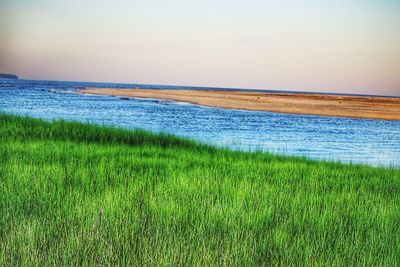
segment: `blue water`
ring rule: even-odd
[[[72,90],[88,86],[121,88],[146,87],[145,85],[133,85],[90,83],[58,82],[17,80],[0,80],[0,112],[25,115],[52,120],[60,118],[100,124],[118,126],[131,129],[136,128],[141,128],[155,132],[166,132],[202,141],[210,144],[244,150],[261,150],[279,154],[305,156],[312,159],[319,159],[367,164],[375,166],[400,166],[400,121],[391,121],[281,114],[269,112],[259,112],[221,109],[168,101],[137,99],[124,100],[118,97],[75,94]],[[147,86],[154,88],[169,88],[166,86]]]

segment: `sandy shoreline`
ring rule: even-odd
[[[380,119],[389,120],[400,120],[400,98],[373,97],[367,96],[347,96],[312,94],[291,94],[281,93],[247,92],[214,91],[200,90],[170,90],[148,89],[123,89],[101,88],[87,88],[76,91],[81,93],[88,94],[108,95],[126,97],[151,98],[185,102],[208,106],[232,109],[237,109],[259,111],[268,111],[282,113],[295,114],[348,117],[357,118]]]

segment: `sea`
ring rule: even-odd
[[[153,132],[165,132],[216,146],[245,151],[265,151],[273,154],[299,156],[315,160],[324,160],[347,163],[399,168],[400,164],[400,121],[362,119],[305,115],[281,114],[272,112],[235,110],[209,107],[186,103],[153,99],[128,98],[79,94],[74,90],[88,87],[173,89],[255,91],[243,89],[211,88],[198,87],[130,84],[90,83],[57,81],[15,80],[0,79],[0,112],[28,116],[50,120],[62,119],[102,125],[108,125],[131,129],[141,128]],[[269,92],[284,92],[280,91],[263,90]]]

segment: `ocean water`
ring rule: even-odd
[[[185,103],[147,99],[134,99],[124,100],[120,97],[85,95],[74,93],[75,89],[91,86],[100,87],[129,88],[135,87],[169,89],[169,86],[89,83],[17,80],[0,80],[0,112],[24,115],[51,120],[62,119],[123,127],[129,129],[140,128],[155,132],[166,132],[208,143],[213,145],[248,151],[266,151],[277,154],[303,156],[313,159],[358,163],[376,166],[387,166],[400,167],[400,121],[392,121],[283,114],[267,112],[232,110],[199,106]]]

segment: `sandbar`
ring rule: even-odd
[[[400,120],[400,98],[390,97],[341,95],[292,93],[247,92],[239,91],[201,90],[180,90],[140,89],[88,88],[77,90],[77,92],[85,94],[105,95],[138,98],[149,98],[185,102],[206,106],[230,109],[235,109],[257,111],[266,111],[290,114],[315,115],[373,119],[388,120]]]

